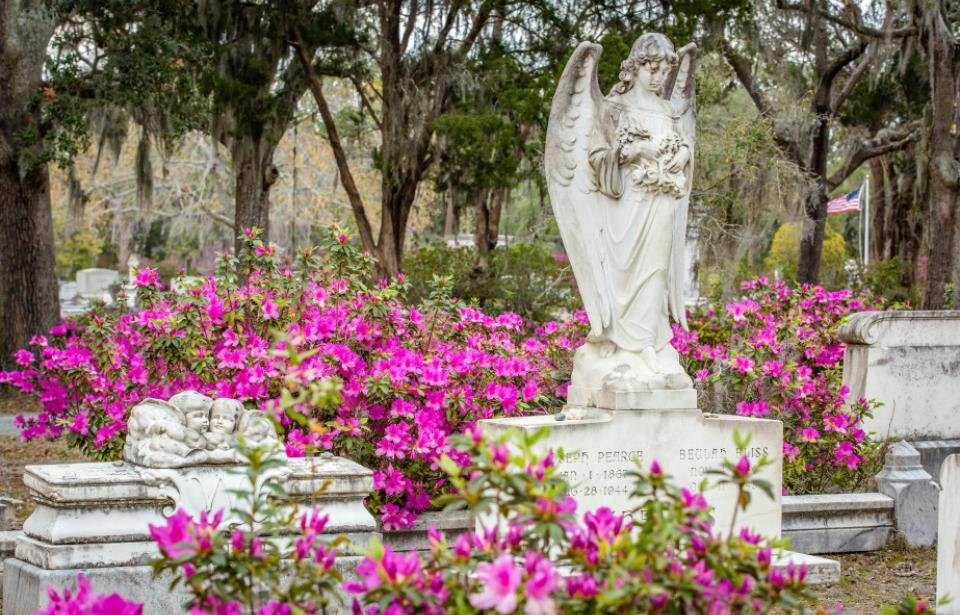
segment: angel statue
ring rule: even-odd
[[[622,62],[618,83],[603,97],[596,78],[601,46],[583,41],[568,61],[553,100],[546,141],[545,168],[553,210],[589,318],[590,330],[586,343],[576,351],[568,404],[572,406],[598,406],[616,409],[639,408],[697,407],[690,379],[680,365],[678,353],[669,343],[672,337],[670,315],[685,328],[684,300],[684,243],[691,184],[695,132],[694,73],[696,46],[692,43],[676,51],[669,39],[658,33],[645,33],[636,40],[627,59]]]

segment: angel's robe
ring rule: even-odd
[[[613,94],[604,100],[600,128],[593,134],[590,150],[590,160],[599,194],[601,235],[606,238],[597,246],[602,255],[604,282],[599,288],[606,294],[612,317],[600,337],[627,351],[639,352],[648,347],[661,350],[672,338],[668,305],[668,277],[674,238],[675,217],[680,204],[676,186],[688,184],[684,172],[670,173],[666,167],[677,146],[688,147],[678,133],[677,118],[664,106],[653,109],[639,109],[635,105],[627,106]],[[642,152],[625,161],[623,154],[624,147],[635,138],[646,141]]]

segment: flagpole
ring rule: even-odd
[[[870,200],[869,202],[870,174],[868,170],[866,177],[864,188],[864,196],[863,200],[865,217],[864,228],[864,257],[863,261],[865,266],[869,264],[869,256],[870,217]]]

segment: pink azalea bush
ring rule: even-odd
[[[838,327],[847,313],[880,308],[881,300],[865,294],[855,295],[850,290],[827,291],[818,286],[791,287],[784,283],[762,277],[742,283],[742,298],[719,309],[707,308],[689,314],[689,332],[676,327],[673,345],[681,354],[707,404],[745,416],[782,420],[784,425],[784,485],[793,493],[816,493],[831,489],[854,489],[875,473],[881,447],[870,440],[862,428],[863,419],[874,411],[875,404],[863,399],[849,400],[849,391],[842,383],[842,362],[845,346],[838,338]]]
[[[92,590],[89,582],[84,575],[79,574],[77,578],[77,592],[72,592],[68,589],[64,589],[60,592],[48,588],[49,601],[47,607],[36,611],[36,615],[141,615],[143,608],[142,604],[128,601],[118,594],[114,593],[107,595],[95,594]]]
[[[655,462],[647,471],[636,469],[633,495],[641,505],[627,516],[603,507],[577,517],[577,502],[567,494],[568,486],[558,473],[552,451],[545,456],[535,454],[536,442],[546,434],[515,434],[492,439],[475,429],[460,437],[457,453],[468,458],[445,460],[444,466],[457,492],[447,498],[453,507],[467,506],[481,519],[497,520],[449,541],[440,531],[430,530],[430,553],[401,554],[376,544],[357,570],[360,579],[345,586],[358,597],[353,610],[369,615],[460,612],[521,613],[528,615],[607,612],[630,613],[705,613],[762,612],[799,605],[806,597],[803,567],[782,570],[771,567],[774,545],[748,531],[720,533],[710,524],[710,509],[702,494],[676,488]],[[728,463],[719,473],[720,481],[732,482],[744,495],[748,485],[756,484],[757,466],[745,458],[738,464]]]
[[[23,439],[63,437],[97,459],[120,457],[129,409],[145,397],[165,399],[186,388],[212,396],[236,398],[275,415],[286,439],[287,454],[297,457],[321,449],[343,454],[375,470],[375,492],[367,502],[388,527],[407,527],[445,485],[437,463],[449,447],[449,437],[482,418],[545,412],[562,404],[566,367],[584,330],[582,314],[565,322],[527,323],[511,312],[494,317],[450,299],[440,279],[434,293],[418,306],[404,303],[405,280],[373,281],[371,261],[336,230],[321,250],[307,250],[292,263],[283,261],[276,246],[259,241],[256,230],[247,230],[241,254],[222,258],[216,275],[183,295],[165,292],[150,269],[139,269],[135,281],[139,310],[94,311],[77,320],[63,322],[16,354],[21,369],[0,374],[0,380],[38,398],[44,409],[36,419],[18,419]],[[321,404],[305,392],[315,383],[336,383],[340,398],[338,404]]]

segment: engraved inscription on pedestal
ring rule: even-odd
[[[557,457],[557,469],[570,485],[569,494],[577,499],[580,513],[603,506],[626,513],[641,503],[630,498],[635,480],[628,474],[639,467],[646,472],[656,460],[677,486],[699,492],[708,471],[719,468],[724,460],[735,461],[744,455],[754,461],[766,455],[776,461],[761,473],[774,487],[776,497],[772,500],[757,490],[747,511],[738,514],[738,526],[751,528],[768,536],[777,536],[780,532],[780,505],[782,426],[780,422],[731,416],[704,416],[696,409],[687,411],[612,411],[590,410],[583,419],[558,421],[551,417],[520,417],[482,421],[485,429],[495,434],[513,428],[533,431],[546,427],[551,431],[542,446],[563,451]],[[713,507],[721,529],[726,530],[736,504],[734,490],[726,486],[708,489],[704,495]],[[738,449],[733,442],[734,430],[751,435],[751,443],[746,449]]]

